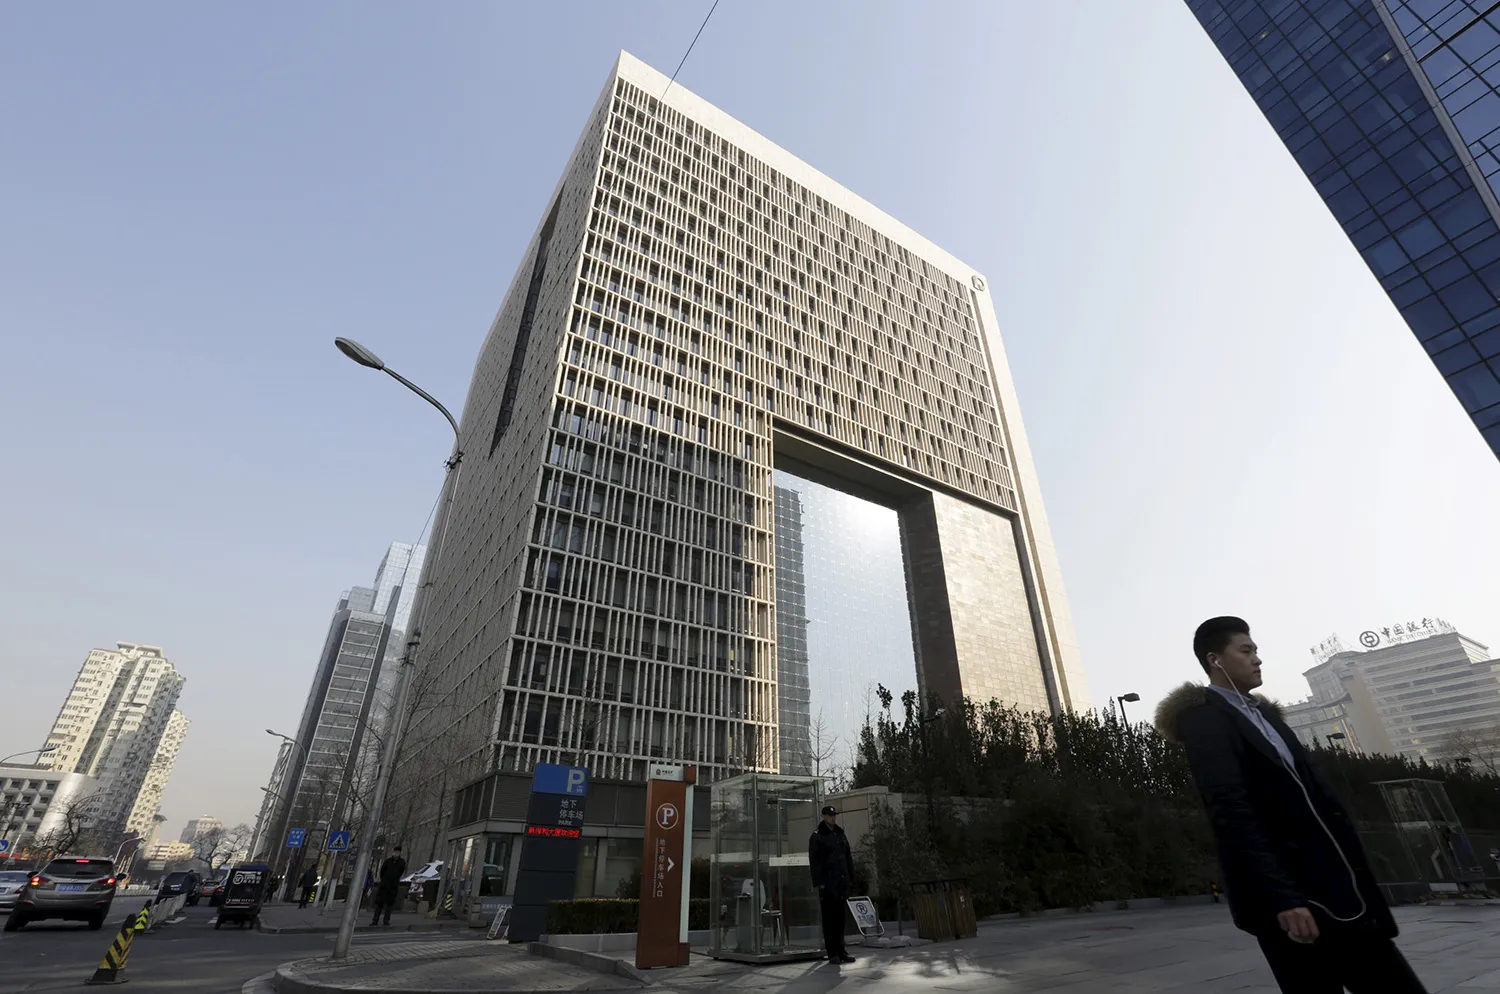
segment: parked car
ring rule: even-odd
[[[175,871],[167,874],[163,877],[158,893],[158,899],[168,899],[181,895],[186,895],[186,905],[195,905],[199,903],[202,878],[198,871]]]
[[[419,869],[400,879],[402,883],[417,884],[430,880],[436,880],[441,877],[444,864],[443,861],[431,861]]]
[[[15,906],[31,875],[26,870],[0,870],[0,911],[9,911]]]
[[[51,860],[42,870],[31,873],[19,893],[4,926],[4,931],[13,931],[31,922],[47,919],[85,920],[91,929],[101,929],[116,893],[117,881],[112,860],[108,858],[63,857]]]
[[[223,897],[223,890],[226,883],[226,875],[221,872],[212,877],[204,879],[199,891],[200,897],[208,900],[211,907],[219,906]]]

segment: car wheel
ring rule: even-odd
[[[105,920],[105,913],[96,913],[87,919],[88,928],[91,930],[98,930],[102,928]]]
[[[26,924],[26,917],[18,911],[14,911],[8,917],[4,925],[4,931],[15,931]]]
[[[214,930],[219,930],[222,923],[216,919],[214,925]]]

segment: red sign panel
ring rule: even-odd
[[[687,965],[689,947],[681,941],[682,878],[688,868],[682,866],[686,825],[685,802],[690,783],[678,781],[650,780],[648,784],[636,961],[636,966],[641,969]]]
[[[582,830],[575,828],[554,827],[538,825],[528,825],[526,835],[559,838],[579,838]]]

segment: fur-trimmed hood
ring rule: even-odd
[[[1207,704],[1210,691],[1207,685],[1187,682],[1168,694],[1157,706],[1154,723],[1158,732],[1170,742],[1179,743],[1178,723],[1180,718],[1187,710]],[[1250,694],[1250,699],[1267,708],[1278,721],[1284,720],[1279,704],[1257,694]]]

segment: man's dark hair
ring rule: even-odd
[[[1193,652],[1207,675],[1212,671],[1207,659],[1208,654],[1221,654],[1235,635],[1250,635],[1249,625],[1243,619],[1232,616],[1221,616],[1204,621],[1195,632],[1193,640]]]

